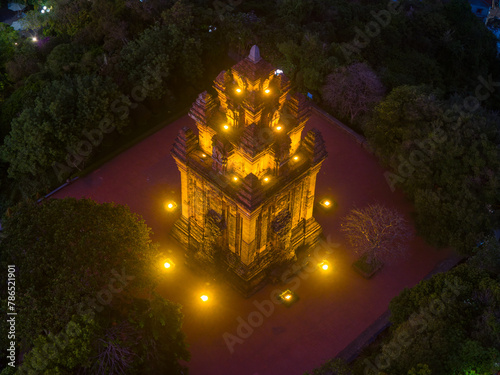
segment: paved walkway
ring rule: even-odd
[[[450,254],[446,251],[436,251],[417,237],[411,242],[411,249],[404,259],[386,266],[370,280],[363,279],[352,270],[350,265],[355,259],[339,230],[339,219],[355,206],[359,207],[375,202],[398,208],[408,216],[412,207],[400,192],[391,193],[383,175],[384,171],[373,156],[345,132],[334,126],[324,118],[314,114],[305,130],[314,127],[321,131],[326,142],[329,154],[319,174],[316,193],[318,198],[329,197],[338,202],[338,208],[327,214],[319,212],[314,215],[332,242],[340,245],[328,256],[333,267],[330,273],[319,271],[301,273],[302,278],[294,278],[287,287],[294,287],[301,300],[289,308],[274,304],[268,318],[259,313],[256,304],[270,300],[270,294],[277,286],[268,286],[248,300],[243,299],[228,286],[214,282],[210,283],[184,267],[182,252],[168,237],[168,233],[179,212],[169,213],[163,209],[164,202],[169,199],[180,200],[180,182],[179,173],[169,152],[178,130],[187,125],[194,128],[194,122],[186,115],[120,155],[89,175],[78,180],[57,192],[54,197],[90,197],[100,202],[111,201],[129,205],[131,210],[143,216],[155,233],[154,240],[159,241],[161,248],[177,265],[171,272],[162,274],[158,292],[165,297],[183,305],[184,325],[192,356],[189,366],[191,375],[299,375],[318,366],[336,355],[363,332],[387,310],[389,301],[404,288],[413,286]],[[230,352],[223,335],[237,337],[239,331],[240,336]],[[202,292],[210,296],[208,303],[202,303],[199,297]],[[242,328],[249,319],[255,327]]]

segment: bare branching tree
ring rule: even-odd
[[[342,220],[342,230],[346,235],[354,249],[355,253],[363,257],[368,264],[373,264],[381,261],[386,258],[393,258],[403,254],[407,249],[407,243],[412,235],[412,230],[405,219],[397,210],[385,207],[378,204],[373,204],[361,209],[354,209]]]
[[[95,375],[104,375],[108,374],[125,375],[130,373],[132,367],[136,356],[132,347],[138,344],[138,334],[129,322],[124,321],[107,329],[103,337],[98,339],[98,345],[97,356],[93,358],[94,362],[91,373]]]
[[[370,67],[363,63],[355,63],[346,67],[341,67],[326,77],[326,82],[322,89],[322,96],[326,103],[336,112],[342,117],[350,119],[351,123],[358,117],[366,113],[382,100],[384,95],[385,89],[377,75]]]

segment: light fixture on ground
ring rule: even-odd
[[[264,177],[263,180],[265,183],[269,182],[270,178],[268,177]]]
[[[270,92],[269,88],[268,90],[267,88],[265,91],[266,94],[269,94]]]
[[[233,176],[233,178],[232,178],[234,182],[237,182],[239,180],[237,176]]]
[[[321,270],[326,271],[330,269],[330,265],[328,261],[325,260],[323,261],[318,265]]]
[[[227,125],[223,125],[223,129],[226,130],[230,129],[228,128],[230,127],[226,124]]]
[[[202,158],[206,158],[207,155],[204,153],[201,154]]]
[[[294,161],[298,161],[299,159],[299,157],[298,156],[294,156],[293,159]]]
[[[298,300],[298,296],[292,291],[289,289],[287,289],[278,296],[278,298],[284,305],[288,307],[289,306],[296,302]]]
[[[200,296],[200,298],[203,302],[207,302],[209,298],[206,294],[204,294]]]
[[[175,210],[177,208],[177,204],[173,201],[167,201],[165,204],[165,209],[170,212]]]
[[[170,259],[166,259],[163,265],[165,269],[172,269],[175,265]]]
[[[328,209],[334,206],[334,202],[332,200],[325,198],[326,199],[322,199],[319,203],[323,208]]]
[[[239,88],[237,88],[236,91],[237,93],[241,93],[242,90]]]
[[[275,127],[276,132],[277,131],[281,131],[282,130],[282,126],[280,125],[279,125]]]

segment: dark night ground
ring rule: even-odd
[[[169,125],[117,157],[89,175],[56,193],[55,197],[89,197],[101,202],[112,201],[130,206],[131,210],[140,214],[155,232],[154,239],[160,243],[162,251],[172,250],[171,258],[177,265],[171,272],[164,272],[158,290],[162,296],[183,305],[184,325],[192,356],[189,366],[191,375],[296,375],[318,366],[342,350],[387,309],[390,300],[404,288],[413,286],[433,269],[435,265],[450,254],[446,251],[437,251],[418,238],[412,242],[409,254],[405,259],[386,266],[369,281],[358,276],[350,266],[355,257],[348,252],[345,240],[338,230],[340,220],[352,207],[377,202],[396,207],[408,214],[411,207],[400,192],[392,193],[383,176],[384,170],[371,155],[346,134],[322,118],[313,115],[304,132],[314,127],[321,131],[326,142],[329,155],[318,176],[316,198],[331,197],[338,202],[338,208],[327,215],[317,212],[315,216],[323,228],[325,235],[341,245],[328,258],[333,265],[332,273],[317,271],[308,274],[295,291],[301,299],[290,308],[275,305],[274,313],[268,318],[241,344],[236,344],[231,355],[223,339],[224,331],[235,335],[240,315],[246,321],[249,314],[256,309],[254,301],[268,300],[271,292],[277,286],[270,285],[246,301],[225,284],[204,286],[205,280],[184,267],[180,249],[168,238],[168,231],[181,212],[169,213],[164,210],[164,202],[171,197],[180,202],[180,175],[169,152],[178,130],[187,125],[195,130],[194,122],[186,116]],[[203,291],[212,298],[205,305],[199,298]]]

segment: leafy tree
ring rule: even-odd
[[[387,97],[380,103],[376,107],[372,118],[367,127],[365,132],[369,140],[374,147],[377,155],[381,158],[383,162],[397,168],[399,160],[398,153],[406,144],[407,139],[411,138],[415,138],[415,133],[425,123],[431,123],[437,119],[442,119],[443,110],[438,99],[438,93],[428,86],[402,86],[391,91]]]
[[[106,314],[91,314],[74,315],[66,327],[57,334],[40,335],[35,341],[33,348],[24,356],[22,364],[19,369],[19,373],[33,373],[49,375],[54,374],[70,374],[79,373],[87,375],[123,373],[132,374],[152,374],[165,373],[182,375],[188,370],[178,362],[182,360],[187,361],[190,357],[185,341],[185,334],[181,331],[182,317],[179,305],[155,295],[148,300],[134,298],[123,304],[112,302]]]
[[[311,15],[312,9],[312,1],[296,0],[278,0],[276,6],[277,4],[277,11],[278,17],[284,21],[291,24],[300,24]]]
[[[75,37],[87,27],[88,27],[92,20],[92,8],[93,2],[81,0],[67,2],[62,0],[60,1],[54,1],[50,19],[46,17],[48,21],[47,29],[47,33],[59,36],[66,36]]]
[[[500,246],[498,242],[494,236],[485,239],[483,244],[481,244],[475,255],[471,257],[468,261],[471,265],[484,270],[491,276],[489,277],[495,278],[500,281]]]
[[[444,87],[442,68],[433,56],[429,56],[423,53],[414,50],[404,51],[390,49],[391,57],[382,73],[382,79],[385,84],[390,87],[396,87],[404,85],[415,85],[424,84],[439,88]],[[421,74],[424,70],[427,74]]]
[[[35,33],[42,30],[45,26],[49,24],[49,21],[51,17],[51,13],[46,13],[42,14],[38,6],[36,6],[34,10],[30,10],[26,11],[24,16],[21,21],[24,29],[32,30]]]
[[[45,68],[55,77],[59,77],[62,75],[70,73],[75,71],[79,73],[83,65],[81,62],[83,55],[83,51],[78,45],[66,43],[55,46],[47,57],[45,64]]]
[[[158,98],[164,95],[167,91],[165,82],[170,73],[172,63],[169,54],[170,39],[168,34],[168,30],[164,29],[158,23],[150,28],[145,30],[139,37],[126,45],[121,52],[121,70],[128,73],[129,88],[133,88],[136,84],[139,87],[150,87],[150,82],[155,81],[159,82],[151,90],[143,89],[146,93],[140,95],[143,97],[150,96],[154,98]]]
[[[21,114],[27,103],[33,103],[39,93],[44,86],[48,83],[42,73],[31,74],[25,81],[24,84],[13,92],[2,104],[0,108],[0,135],[3,140],[8,135],[11,130],[11,124],[12,120]]]
[[[161,373],[183,374],[187,373],[185,367],[179,364],[180,359],[186,361],[190,359],[190,354],[186,346],[184,333],[181,331],[182,319],[181,306],[164,299],[153,293],[153,297],[149,300],[136,301],[128,315],[128,320],[136,327],[140,327],[142,337],[141,342],[141,346],[136,352],[141,361],[141,374],[150,375]]]
[[[34,341],[33,348],[24,356],[22,364],[19,369],[19,373],[37,373],[46,375],[57,374],[70,374],[70,371],[82,365],[89,365],[89,358],[93,351],[92,342],[100,329],[93,316],[85,315],[74,315],[63,330],[56,335],[52,333],[46,335],[39,335]]]
[[[332,359],[328,361],[324,364],[318,368],[313,370],[312,372],[308,372],[303,375],[351,375],[353,374],[347,363],[343,360],[339,358],[335,358],[337,359]]]
[[[92,2],[89,21],[81,31],[75,36],[82,39],[87,45],[98,44],[102,46],[103,50],[107,52],[112,56],[120,51],[127,42],[143,29],[143,25],[137,25],[134,15],[131,13],[131,9],[127,7],[124,1],[110,0],[100,1]]]
[[[128,0],[126,2],[126,6],[134,11],[138,16],[142,20],[143,20],[145,25],[149,25],[161,19],[161,14],[172,6],[175,0],[171,0],[167,1],[163,0],[154,0],[142,1]]]
[[[81,46],[101,46],[102,50],[112,55],[119,51],[133,36],[145,28],[137,24],[138,18],[132,8],[126,6],[126,2],[113,0],[93,1],[77,0],[69,2],[64,0],[56,0],[49,3],[52,9],[49,15],[43,14],[41,18],[45,19],[44,30],[45,35],[54,35],[66,39],[70,38]]]
[[[206,34],[205,30],[200,30],[196,21],[194,7],[183,0],[178,0],[171,8],[162,13],[162,22],[163,26],[168,28],[170,36],[170,55],[172,59],[174,71],[181,73],[174,83],[184,84],[187,82],[194,85],[199,81],[204,71],[203,64],[200,57],[202,50],[200,33]]]
[[[41,59],[39,51],[36,46],[30,41],[20,42],[13,56],[5,65],[7,75],[9,80],[15,83],[20,82],[29,76],[39,71],[40,67],[39,63]]]
[[[151,231],[143,221],[126,207],[108,203],[98,204],[92,200],[67,198],[60,200],[51,200],[41,204],[29,203],[22,204],[14,209],[9,217],[2,223],[6,237],[2,242],[2,262],[7,270],[6,264],[15,264],[18,270],[16,304],[20,320],[17,326],[19,336],[25,339],[24,348],[31,346],[32,340],[41,334],[57,333],[64,328],[72,315],[87,311],[101,311],[111,300],[120,298],[142,288],[151,288],[155,279],[154,266],[157,259],[157,250],[150,238]]]
[[[32,193],[47,188],[54,179],[50,170],[56,161],[72,167],[79,167],[86,158],[95,151],[100,142],[97,136],[87,136],[88,132],[98,129],[100,123],[105,119],[120,132],[128,123],[128,109],[115,116],[110,112],[114,107],[113,103],[120,102],[121,95],[116,86],[108,79],[90,75],[88,76],[67,76],[60,80],[54,81],[44,87],[34,101],[31,107],[26,108],[18,117],[13,120],[11,133],[5,138],[4,144],[0,150],[2,157],[9,163],[8,176],[18,181],[34,181],[39,183],[24,188]]]
[[[129,43],[122,49],[120,68],[128,77],[128,86],[129,90],[139,89],[141,98],[150,97],[157,99],[169,92],[166,83],[169,79],[175,85],[185,85],[186,82],[194,84],[199,80],[203,71],[203,65],[200,58],[201,54],[201,47],[200,40],[194,32],[194,18],[192,12],[192,8],[179,0],[172,8],[162,14],[163,21],[157,23],[140,34],[140,36]],[[172,75],[172,71],[177,72],[177,76]]]
[[[257,41],[257,36],[259,32],[259,28],[265,27],[265,24],[262,18],[259,18],[252,13],[228,13],[224,15],[224,19],[218,27],[220,28],[219,34],[223,35],[223,43],[231,50],[235,50],[239,55],[244,56]]]
[[[384,88],[377,76],[365,63],[355,63],[347,67],[341,67],[337,69],[331,74],[327,76],[325,84],[322,89],[322,98],[333,110],[336,115],[338,114],[341,118],[347,118],[352,123],[361,116],[366,114],[377,104],[382,100],[384,92]]]
[[[16,371],[16,368],[14,367],[6,366],[0,373],[0,375],[15,375]]]
[[[248,0],[246,1],[242,1],[237,7],[237,11],[238,9],[242,13],[254,12],[258,17],[275,17],[276,13],[276,7],[274,3],[268,2],[264,2],[256,0]]]
[[[451,354],[450,367],[454,374],[477,375],[489,375],[499,370],[498,360],[500,360],[500,353],[497,348],[489,347],[484,347],[480,342],[473,340],[466,340],[460,348],[461,351]]]
[[[374,116],[366,128],[366,135],[383,162],[392,167],[393,172],[386,172],[386,179],[392,189],[399,183],[415,203],[417,229],[429,241],[439,246],[450,245],[461,251],[469,251],[496,226],[496,219],[491,208],[498,200],[498,187],[500,182],[497,176],[500,169],[499,154],[500,135],[496,124],[500,121],[497,115],[481,109],[478,103],[476,111],[466,111],[466,98],[455,97],[445,101],[435,92],[426,87],[402,86],[392,91],[385,100],[376,107]]]
[[[290,40],[277,44],[278,51],[283,55],[279,65],[287,75],[295,84],[299,92],[309,92],[318,95],[322,87],[327,74],[333,70],[337,65],[337,59],[329,53],[329,48],[320,41],[316,35],[305,33],[300,43]]]
[[[493,36],[471,11],[469,3],[464,0],[453,0],[448,2],[424,1],[406,1],[400,3],[398,13],[392,15],[387,23],[382,22],[380,35],[370,39],[368,46],[360,51],[360,56],[369,62],[371,66],[382,72],[383,82],[391,89],[403,84],[413,85],[431,84],[450,93],[463,90],[465,88],[474,89],[479,75],[485,75],[494,70],[496,50]],[[371,18],[359,27],[362,31]],[[354,33],[353,28],[346,28],[346,32]],[[379,8],[386,9],[386,3]],[[351,12],[355,9],[350,7]]]
[[[10,26],[4,23],[0,23],[0,65],[3,67],[4,64],[13,57],[16,49],[16,44],[19,40],[19,33]]]
[[[411,230],[406,221],[398,211],[377,204],[373,204],[361,209],[353,209],[343,220],[341,228],[348,238],[355,252],[363,258],[369,264],[373,264],[381,262],[383,258],[394,257],[403,254],[407,247],[407,242],[410,237]]]
[[[419,364],[415,367],[414,367],[408,371],[408,375],[432,375],[432,373],[427,364]]]
[[[498,314],[500,310],[500,285],[482,270],[468,264],[463,264],[451,271],[435,275],[431,279],[421,282],[412,289],[406,289],[390,303],[392,327],[390,333],[380,348],[366,359],[364,363],[372,363],[389,375],[407,373],[412,374],[469,374],[473,373],[486,375],[499,370],[498,365],[500,358],[498,329],[500,324],[490,316]]]
[[[7,175],[7,171],[8,165],[5,163],[0,161],[0,213],[3,215],[9,207],[15,204],[19,200],[17,194],[18,192],[15,187],[11,179],[8,179]]]
[[[465,265],[454,268],[451,272],[437,274],[428,280],[424,280],[420,282],[413,288],[406,288],[396,297],[391,300],[389,307],[391,313],[390,320],[395,328],[409,320],[412,314],[429,307],[439,296],[444,295],[450,309],[453,310],[456,305],[450,305],[450,300],[461,305],[468,295],[473,294],[474,286],[480,284],[481,280],[487,276],[483,270]],[[465,310],[456,310],[457,317],[463,316],[472,309],[468,308]]]
[[[448,3],[443,4],[443,13],[449,22],[451,26],[442,38],[442,44],[443,48],[438,51],[437,59],[445,69],[442,70],[446,73],[445,77],[449,86],[456,90],[462,86],[469,86],[473,89],[477,84],[477,77],[480,75],[487,76],[491,71],[493,66],[497,64],[496,57],[496,39],[492,33],[485,27],[483,22],[471,12],[470,3],[464,0],[453,0]]]

